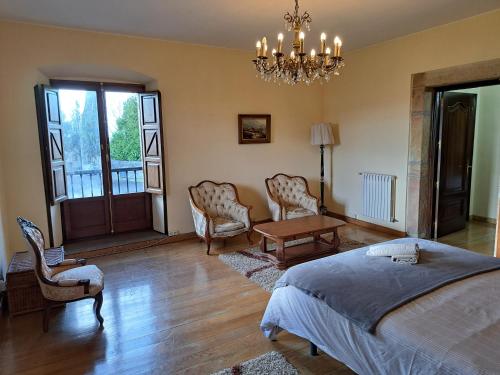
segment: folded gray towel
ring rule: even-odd
[[[366,254],[368,256],[380,256],[384,257],[389,256],[387,257],[402,255],[410,255],[414,256],[418,251],[418,244],[414,243],[388,243],[390,244],[385,243],[385,244],[374,245],[370,246]]]
[[[370,246],[370,247],[366,253],[367,256],[386,257],[390,257],[393,262],[397,263],[414,264],[418,264],[419,254],[419,247],[417,243],[407,243],[405,244],[383,244]]]

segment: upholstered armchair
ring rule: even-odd
[[[307,182],[305,178],[300,176],[290,176],[280,173],[272,177],[265,180],[269,208],[272,214],[272,220],[277,221],[319,214],[318,203],[318,199],[310,194]]]
[[[34,268],[35,274],[41,289],[45,301],[43,321],[43,328],[44,332],[48,331],[50,309],[54,305],[90,298],[94,298],[94,308],[96,316],[101,328],[103,327],[103,319],[100,313],[103,301],[102,291],[104,287],[103,273],[94,265],[85,265],[85,260],[67,259],[57,265],[51,266],[47,265],[44,255],[45,243],[43,234],[37,226],[24,218],[18,217],[17,220],[23,235],[29,245],[29,250]]]
[[[207,255],[209,254],[212,239],[232,237],[244,233],[246,233],[250,245],[251,223],[249,212],[252,207],[243,205],[239,200],[236,187],[230,183],[218,183],[206,180],[195,186],[189,186],[189,192],[191,208],[195,227],[196,234],[206,242],[207,246]]]

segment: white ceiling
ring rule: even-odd
[[[193,43],[252,50],[258,37],[266,35],[273,41],[277,33],[283,30],[283,13],[293,10],[295,3],[291,0],[68,0],[0,0],[0,18],[133,35],[154,37]],[[500,8],[500,0],[300,0],[301,11],[308,10],[313,18],[311,34],[306,37],[306,46],[312,49],[312,43],[307,46],[309,39],[318,44],[320,32],[326,31],[330,41],[336,33],[342,37],[346,49],[355,49],[496,9]]]

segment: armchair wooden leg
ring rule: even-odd
[[[50,302],[49,303],[46,299],[44,303],[43,320],[43,330],[45,333],[48,332],[50,315],[50,311],[51,307]]]
[[[206,238],[207,249],[206,254],[209,255],[210,253],[211,240],[209,237],[207,240]]]
[[[252,239],[251,238],[252,231],[250,230],[246,232],[246,235],[249,245],[252,245],[253,243]]]
[[[103,295],[101,290],[95,297],[95,303],[94,301],[95,311],[96,317],[100,324],[100,328],[103,328],[103,324],[104,320],[100,312],[103,302]]]

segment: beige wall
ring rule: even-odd
[[[258,220],[269,217],[265,199],[264,178],[281,171],[305,176],[313,181],[313,191],[318,192],[319,151],[309,144],[309,128],[312,123],[321,120],[322,114],[321,86],[303,87],[277,86],[257,79],[250,60],[253,56],[251,52],[199,46],[148,39],[46,27],[1,21],[0,26],[0,44],[4,53],[0,61],[0,73],[5,95],[0,104],[1,157],[4,165],[4,191],[7,204],[5,219],[9,255],[25,247],[14,220],[17,215],[24,215],[46,228],[46,221],[33,89],[33,85],[46,79],[40,70],[56,75],[77,75],[74,69],[68,69],[73,63],[84,70],[91,66],[94,74],[107,75],[102,72],[137,72],[138,77],[150,77],[155,80],[154,85],[162,92],[167,165],[168,210],[169,229],[190,232],[193,228],[187,197],[187,187],[204,179],[229,180],[238,185],[243,202],[254,206],[253,217]],[[272,143],[260,145],[237,145],[237,113],[270,113],[272,117]]]
[[[7,230],[5,225],[7,216],[6,204],[5,204],[3,184],[4,182],[4,178],[2,172],[3,171],[2,164],[2,160],[0,160],[0,279],[5,276],[5,274],[7,267],[8,256],[7,251]]]
[[[409,123],[411,74],[430,70],[492,59],[500,57],[500,44],[497,39],[500,34],[500,11],[496,11],[366,48],[346,54],[346,69],[338,81],[325,86],[324,103],[324,120],[339,124],[340,144],[334,147],[332,168],[334,211],[367,220],[371,220],[358,216],[361,211],[361,185],[358,172],[365,171],[384,173],[397,176],[397,192],[396,213],[397,223],[385,225],[401,230],[405,230],[406,189]]]
[[[496,219],[497,212],[498,182],[500,178],[500,85],[495,86],[481,87],[478,91],[478,100],[476,122],[474,145],[474,154],[472,172],[472,179],[471,202],[470,214],[485,218]]]
[[[495,220],[497,215],[498,182],[500,179],[500,84],[498,85],[481,87],[466,89],[454,90],[455,92],[472,93],[477,95],[473,161],[472,166],[471,186],[470,209],[470,215]]]

